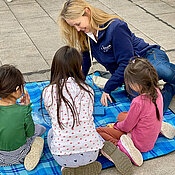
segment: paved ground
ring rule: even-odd
[[[8,3],[4,0],[0,0],[0,65],[8,63],[16,65],[24,74],[27,82],[49,80],[49,71],[53,55],[58,48],[64,44],[58,31],[57,20],[58,15],[64,1],[62,0],[15,0],[11,3]],[[160,44],[169,56],[171,61],[175,63],[175,0],[99,0],[88,0],[94,5],[110,13],[114,13],[120,16],[128,23],[130,28],[137,36],[141,37],[151,44]],[[145,163],[140,167],[134,166],[134,175],[171,175],[175,174],[175,152],[171,153],[171,154],[154,159],[143,162]],[[101,175],[111,175],[118,174],[115,170],[115,168],[110,168],[102,171]],[[171,104],[171,108],[175,110],[175,99]]]

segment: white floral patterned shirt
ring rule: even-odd
[[[81,89],[77,84],[72,77],[69,77],[66,83],[68,89],[75,103],[79,115],[79,119],[80,125],[75,124],[74,128],[72,130],[73,119],[71,111],[68,107],[68,110],[63,100],[60,109],[60,120],[64,125],[64,129],[60,128],[57,121],[57,112],[56,85],[50,85],[44,89],[43,94],[43,98],[44,104],[51,118],[53,131],[53,138],[51,144],[51,150],[52,154],[59,155],[67,155],[84,152],[92,151],[101,149],[103,145],[102,141],[99,138],[99,136],[95,128],[95,125],[93,119],[93,103],[94,99],[90,98],[89,93]],[[71,103],[71,100],[64,86],[63,90],[63,94]],[[88,88],[92,93],[94,95],[92,88],[88,87]]]

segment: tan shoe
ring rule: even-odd
[[[104,145],[101,152],[102,154],[105,153],[104,156],[110,160],[114,163],[117,170],[123,175],[131,175],[133,172],[132,164],[129,158],[121,151],[111,142],[107,141],[106,142],[105,140]]]
[[[101,163],[97,161],[96,161],[94,162],[93,162],[87,165],[82,166],[75,168],[64,167],[62,170],[62,175],[99,175],[101,171],[102,167]]]
[[[124,135],[121,136],[120,139],[122,147],[120,145],[120,150],[124,152],[131,160],[136,166],[141,166],[143,163],[143,157],[141,153],[135,146],[132,140],[129,136],[124,134]]]
[[[173,139],[175,136],[175,128],[170,124],[166,122],[162,122],[161,131],[160,131],[162,135],[163,135],[167,138],[169,139]]]
[[[31,150],[30,151],[25,158],[24,163],[25,169],[28,171],[30,171],[34,169],[37,165],[40,159],[43,149],[44,143],[44,139],[41,137],[36,137],[34,140],[34,141],[31,146]]]

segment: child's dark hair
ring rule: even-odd
[[[133,58],[135,59],[131,59],[129,63],[124,72],[124,76],[126,88],[126,89],[132,96],[132,89],[131,85],[138,84],[136,85],[141,86],[141,92],[138,92],[141,94],[146,93],[147,97],[150,98],[155,105],[156,109],[156,112],[158,120],[160,120],[160,116],[158,108],[156,102],[158,96],[156,88],[159,88],[158,81],[159,80],[158,77],[157,73],[155,69],[147,59],[143,58]]]
[[[7,97],[12,93],[16,91],[17,86],[19,86],[20,90],[24,89],[23,88],[23,85],[25,82],[22,74],[18,69],[11,65],[5,64],[0,67],[0,98],[5,98]]]
[[[73,118],[73,122],[72,129],[74,126],[76,121],[76,124],[79,124],[79,120],[78,113],[75,106],[74,101],[66,85],[66,82],[69,77],[73,77],[75,81],[81,89],[82,89],[89,93],[90,98],[92,99],[92,94],[88,89],[88,87],[92,88],[91,87],[85,83],[85,78],[82,72],[81,65],[82,67],[82,57],[80,53],[74,48],[67,46],[62,46],[55,54],[52,62],[51,71],[51,78],[50,85],[56,84],[57,90],[57,100],[58,98],[57,105],[57,120],[60,127],[62,129],[64,128],[62,123],[60,122],[60,118],[59,113],[61,105],[62,100],[71,111]],[[64,86],[71,99],[71,102],[63,96],[63,88]]]

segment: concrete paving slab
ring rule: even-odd
[[[52,64],[54,53],[55,55],[55,51],[52,56],[52,57],[49,58],[51,59],[46,59],[47,64],[50,66],[50,69]]]
[[[50,79],[50,76],[49,78],[48,73],[45,73],[39,74],[36,73],[28,76],[27,75],[29,82],[36,82],[36,80],[39,81],[46,81]]]
[[[32,19],[31,18],[27,19],[19,20],[20,23],[29,35],[30,35],[36,32],[36,35],[38,35],[37,31],[38,32],[48,31],[48,33],[51,32],[49,33],[55,32],[53,33],[58,33],[58,27],[56,23],[57,22],[54,22],[49,16],[45,16],[43,17],[39,17]]]
[[[109,7],[109,6],[112,8],[109,8],[113,10],[117,9],[121,9],[122,8],[123,10],[124,6],[126,8],[131,7],[132,8],[133,7],[134,9],[135,5],[131,2],[133,1],[127,0],[108,0],[106,4],[106,1],[104,0],[98,0],[101,2],[106,6]],[[92,2],[96,0],[94,0],[89,1]]]
[[[36,3],[36,1],[34,0],[13,0],[13,1],[9,3],[5,0],[4,0],[7,4],[8,5],[22,4],[28,3],[26,4],[31,3]]]
[[[174,51],[169,51],[165,53],[167,54],[169,58],[172,63],[175,63],[175,48]]]
[[[161,0],[164,2],[175,8],[175,1],[173,0]]]
[[[40,52],[44,59],[51,59],[53,55],[53,54],[62,44],[62,43],[59,36],[58,27],[57,23],[54,21],[48,16],[46,16],[42,17],[25,19],[19,19],[19,22],[25,31],[27,35],[35,46],[39,52]]]
[[[56,21],[54,22],[58,23],[58,15],[59,17],[58,9],[56,10],[52,9],[54,10],[51,10],[47,11],[47,12],[51,19],[52,17],[53,21]]]
[[[160,21],[154,21],[153,23],[147,22],[145,22],[145,25],[138,25],[136,28],[141,31],[150,38],[154,41],[160,45],[166,50],[174,49],[175,47],[175,30],[165,24]]]
[[[152,3],[161,2],[163,0],[132,0],[132,2],[136,4],[139,3]]]
[[[98,1],[92,1],[91,4],[92,6],[97,7],[100,9],[103,9],[106,13],[113,14],[114,14],[114,11],[113,11],[109,8],[105,6],[104,5],[102,2]]]
[[[169,14],[165,14],[157,15],[158,18],[164,21],[166,21],[167,24],[172,26],[172,28],[173,26],[175,30],[175,13],[167,13]]]
[[[61,0],[57,1],[53,0],[47,1],[49,0],[39,0],[37,1],[49,16],[56,22],[58,21],[58,16],[62,7],[62,6],[65,1],[66,0]]]
[[[29,78],[28,77],[28,76],[23,74],[24,79],[26,83],[30,82]]]
[[[32,3],[16,4],[11,3],[9,6],[9,7],[12,11],[16,17],[16,18],[20,20],[23,19],[37,18],[40,17],[48,16],[45,12],[40,6],[39,4],[35,2],[30,2]]]
[[[151,4],[150,1],[138,1],[137,4],[138,5],[140,6],[150,13],[155,14],[153,15],[162,14],[173,12],[175,12],[175,9],[173,7],[166,3],[161,1],[151,1]]]
[[[49,0],[37,0],[37,1],[41,6],[44,10],[45,8],[46,13],[47,12],[51,10],[57,10],[58,13],[59,11],[62,7],[64,2],[67,2],[64,0],[58,0],[60,1],[51,0],[47,1]]]
[[[26,35],[25,33],[18,33],[18,35],[14,35],[12,36],[11,34],[11,37],[5,36],[4,36],[2,41],[0,43],[1,50],[7,49],[5,50],[17,48],[23,49],[27,46],[29,46],[33,47],[33,44],[32,43]]]
[[[11,22],[16,21],[18,20],[14,17],[14,16],[10,10],[0,10],[0,19],[1,17],[0,23],[1,27],[2,25],[1,30],[7,29],[5,28],[7,27],[3,25],[8,24],[10,23],[11,25]]]
[[[2,49],[0,51],[0,55],[1,55],[0,59],[3,65],[4,64],[12,64],[17,66],[23,73],[30,72],[36,72],[40,70],[44,70],[49,68],[48,64],[45,61],[38,51],[36,49],[34,46],[25,46],[25,49],[24,47],[20,48],[16,48]]]
[[[109,0],[107,4],[106,5],[106,1],[104,0],[100,0],[100,2],[101,2],[107,6],[107,7],[111,9],[117,14],[124,19],[126,18],[126,20],[128,16],[133,16],[133,18],[137,16],[139,15],[137,14],[144,13],[144,11],[140,8],[136,6],[132,3],[129,1],[125,0],[121,1],[123,0]],[[114,5],[115,4],[117,5]]]
[[[0,11],[2,11],[9,10],[9,9],[5,2],[4,1],[0,1]]]

